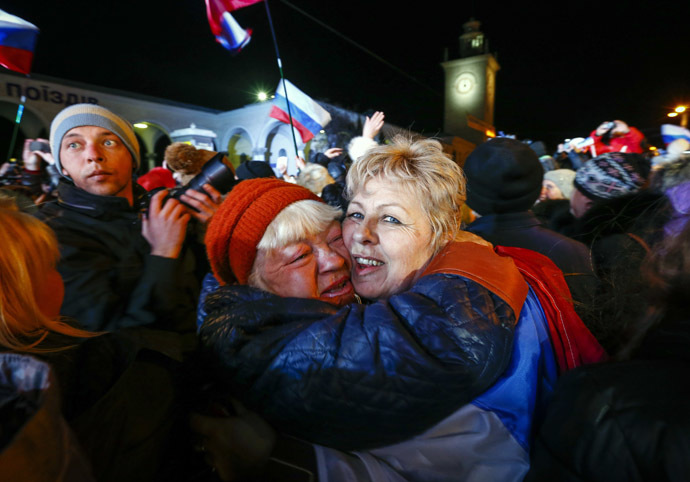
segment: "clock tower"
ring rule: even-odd
[[[444,131],[448,134],[461,138],[475,145],[485,141],[488,131],[492,136],[495,131],[493,126],[496,73],[500,67],[493,55],[488,51],[488,41],[480,30],[480,21],[471,19],[463,25],[464,32],[459,39],[459,58],[445,61],[441,64],[445,72],[445,94]]]

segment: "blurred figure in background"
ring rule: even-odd
[[[690,380],[687,375],[690,365],[690,323],[688,304],[690,297],[690,230],[687,223],[679,235],[667,237],[653,249],[643,266],[646,309],[639,311],[629,339],[621,351],[618,361],[577,368],[563,376],[557,385],[545,419],[539,431],[532,458],[532,467],[525,481],[629,481],[636,480],[677,481],[686,480],[690,470],[690,413],[687,408],[690,397]]]
[[[578,314],[587,323],[586,311],[597,285],[588,249],[584,244],[546,228],[531,210],[541,193],[544,173],[536,153],[525,144],[514,139],[504,137],[490,140],[480,145],[471,152],[464,164],[464,171],[467,178],[467,204],[476,214],[476,219],[467,226],[467,230],[480,236],[495,245],[530,249],[550,258],[563,273],[568,284]]]
[[[573,183],[575,176],[575,171],[568,169],[556,169],[544,173],[542,185],[542,190],[539,197],[539,201],[543,201],[548,199],[555,200],[569,200],[572,194],[574,187]]]
[[[622,152],[642,154],[646,149],[646,141],[644,135],[637,129],[620,120],[614,120],[604,122],[591,132],[590,136],[593,142],[589,149],[592,157],[596,157],[608,152]]]

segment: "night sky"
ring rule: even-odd
[[[501,67],[497,77],[495,128],[523,139],[543,140],[553,150],[557,141],[568,137],[585,136],[604,120],[619,118],[641,129],[653,143],[659,144],[659,126],[669,121],[665,114],[679,103],[690,102],[689,2],[583,2],[535,7],[536,2],[515,2],[499,7],[497,2],[420,2],[417,8],[402,7],[403,2],[379,1],[354,1],[268,0],[286,77],[311,97],[360,112],[383,110],[387,121],[431,136],[442,131],[444,74],[441,65],[445,48],[456,49],[463,23],[473,17],[482,22],[482,29]],[[113,1],[57,0],[47,3],[34,0],[1,0],[0,8],[36,24],[41,29],[33,67],[35,73],[228,111],[254,102],[257,89],[274,90],[280,78],[265,8],[261,3],[236,11],[234,16],[244,28],[253,28],[253,37],[246,49],[234,57],[214,41],[207,24],[204,0],[123,0]],[[352,44],[359,44],[379,59]]]

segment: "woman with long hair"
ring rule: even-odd
[[[51,229],[41,221],[18,209],[11,198],[0,195],[0,345],[3,350],[30,353],[48,352],[64,349],[77,343],[79,339],[98,335],[82,330],[59,315],[64,293],[63,281],[55,268],[59,255],[57,240]]]

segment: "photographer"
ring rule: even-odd
[[[217,209],[222,195],[209,184],[203,184],[204,193],[190,189],[177,199],[167,199],[167,191],[157,192],[149,201],[145,216],[141,212],[139,203],[146,193],[133,179],[133,172],[140,162],[138,141],[130,124],[109,110],[93,104],[77,104],[63,109],[51,123],[50,143],[56,167],[62,176],[58,187],[59,199],[41,206],[39,216],[53,228],[59,240],[61,255],[58,270],[65,281],[65,298],[61,314],[77,319],[86,329],[112,331],[124,328],[143,326],[192,334],[195,329],[195,310],[199,289],[195,259],[187,238],[187,225],[191,222],[207,223]]]
[[[643,134],[637,129],[620,120],[606,121],[599,125],[590,135],[594,142],[590,149],[592,157],[596,157],[607,152],[622,152],[643,154],[645,139]]]
[[[0,169],[1,185],[12,186],[17,189],[34,203],[38,204],[44,201],[47,195],[52,191],[54,186],[51,177],[51,173],[48,169],[53,162],[48,141],[43,139],[25,139],[23,149],[21,163],[11,162],[5,163]]]

